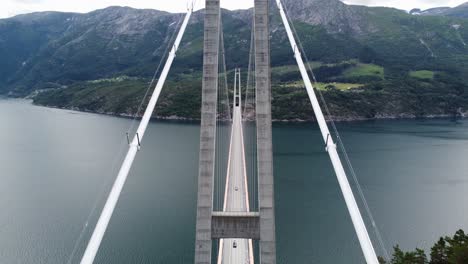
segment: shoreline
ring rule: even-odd
[[[387,120],[423,120],[446,119],[465,119],[467,114],[468,113],[463,113],[458,116],[447,114],[434,114],[422,116],[423,117],[418,116],[405,114],[398,115],[389,115],[379,116],[374,118],[358,117],[337,117],[327,118],[327,122],[335,122],[339,123],[356,122],[370,121]],[[29,101],[32,105],[49,108],[55,109],[76,111],[77,112],[97,114],[106,116],[110,116],[129,119],[140,119],[141,115],[136,117],[132,115],[124,113],[102,112],[93,111],[74,107],[59,107],[46,105],[36,104],[32,100],[28,100],[24,99],[24,100]],[[167,121],[199,122],[201,120],[199,119],[182,117],[178,116],[156,116],[151,117],[152,120]],[[302,119],[287,120],[283,119],[272,119],[273,123],[285,124],[290,123],[302,123],[315,122],[315,119],[304,120]]]

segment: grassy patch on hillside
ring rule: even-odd
[[[422,70],[418,71],[412,71],[409,73],[410,77],[421,79],[429,80],[433,80],[434,78],[435,72],[426,70]]]
[[[316,88],[321,90],[325,90],[336,89],[343,91],[347,91],[353,89],[359,88],[363,86],[362,84],[343,83],[316,83]]]
[[[380,66],[373,64],[366,64],[360,63],[355,66],[345,71],[343,75],[347,78],[366,77],[368,76],[375,77],[382,79],[384,78],[384,68]]]
[[[313,83],[314,87],[315,88],[323,91],[337,89],[341,91],[347,91],[352,89],[359,88],[365,86],[362,84],[342,83],[332,82],[334,83],[325,83],[319,82],[314,84]],[[305,87],[303,82],[302,81],[298,81],[296,82],[292,82],[280,85],[280,87],[287,88],[304,88]]]
[[[272,74],[279,74],[277,75],[285,74],[293,72],[298,72],[299,70],[297,65],[286,65],[282,66],[271,67]],[[313,62],[309,62],[309,64],[313,69],[326,65],[321,62],[315,61],[311,61]]]

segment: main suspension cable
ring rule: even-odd
[[[328,120],[331,124],[334,132],[336,136],[338,144],[341,150],[346,162],[348,168],[351,174],[356,187],[358,191],[359,196],[365,208],[366,213],[371,221],[372,227],[378,240],[379,245],[381,249],[385,255],[386,260],[390,260],[390,257],[379,228],[377,227],[375,219],[368,204],[367,200],[365,196],[361,185],[358,179],[357,175],[351,162],[346,149],[329,108],[324,96],[320,89],[314,89],[319,93],[319,97],[325,110]],[[311,66],[308,58],[293,22],[289,14],[287,7],[282,5],[286,15],[288,21],[291,26],[294,35],[298,43],[298,47],[301,53],[304,57],[306,61],[306,65],[308,70],[312,76],[315,87],[317,83],[317,79]]]
[[[181,14],[172,33],[166,39],[163,43],[166,42],[167,44],[166,48],[161,58],[150,82],[143,97],[140,101],[139,106],[132,116],[132,120],[130,124],[126,130],[129,135],[132,131],[137,119],[140,115],[141,110],[148,96],[149,92],[153,86],[157,76],[165,59],[173,44],[176,34],[182,23],[184,19],[183,13]],[[94,200],[93,205],[89,213],[78,237],[75,242],[71,253],[68,259],[67,264],[71,264],[78,250],[79,246],[83,240],[85,232],[89,227],[89,223],[92,217],[95,213],[97,209],[99,203],[103,198],[104,190],[109,184],[113,178],[110,178],[103,181],[98,190],[98,196]],[[127,141],[122,140],[118,148],[118,150],[113,159],[110,172],[115,173],[117,167],[119,160],[124,152],[124,148],[127,143]]]
[[[140,148],[141,142],[148,126],[157,103],[166,79],[172,65],[191,16],[193,12],[193,5],[187,12],[182,25],[169,55],[163,70],[152,95],[138,128],[135,136],[131,142],[129,141],[129,148],[126,156],[122,164],[116,179],[99,218],[81,261],[81,264],[91,264],[93,263],[116,206],[125,183],[136,156],[137,152]]]

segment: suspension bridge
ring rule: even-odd
[[[194,263],[205,264],[216,262],[220,264],[253,264],[257,254],[260,264],[272,264],[277,263],[275,224],[271,96],[270,37],[270,0],[254,0],[252,38],[247,87],[243,90],[240,69],[234,69],[234,82],[231,105],[227,88],[227,75],[225,63],[224,43],[222,31],[220,0],[205,0],[202,101],[197,208],[195,252]],[[275,0],[292,49],[291,56],[295,57],[324,141],[324,150],[328,153],[334,169],[366,262],[370,264],[379,264],[377,256],[364,221],[352,190],[333,137],[330,131],[310,77],[311,69],[305,64],[302,45],[296,40],[298,36],[280,0]],[[89,264],[93,263],[137,153],[141,146],[144,135],[193,12],[193,7],[187,11],[171,49],[135,135],[129,142],[129,149],[81,260],[81,264]],[[219,146],[221,126],[220,119],[229,127],[229,145],[226,158],[222,155]],[[254,120],[255,139],[246,146],[244,127],[246,122]],[[254,160],[249,163],[245,160],[247,149],[254,149]],[[217,201],[221,192],[223,197],[221,202]],[[220,74],[220,64],[225,72]],[[367,204],[365,210],[370,214]],[[220,166],[225,161],[226,167]],[[245,101],[242,94],[245,90]],[[373,229],[376,223],[372,220]],[[350,165],[346,155],[345,160]]]

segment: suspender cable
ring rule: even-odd
[[[337,151],[337,147],[332,138],[327,124],[314,90],[299,49],[296,42],[283,7],[281,0],[276,0],[280,13],[298,65],[318,123],[322,134],[323,139],[326,145],[326,149],[330,157],[334,169],[350,215],[356,232],[365,258],[368,264],[379,264],[378,259],[371,241],[363,219],[348,180],[344,169]]]
[[[193,6],[188,10],[186,15],[163,70],[139,126],[136,134],[130,144],[128,152],[122,165],[100,216],[80,264],[92,264],[98,251],[103,238],[122,190],[142,140],[152,115],[166,79],[176,55],[176,54],[190,18],[193,12]]]

